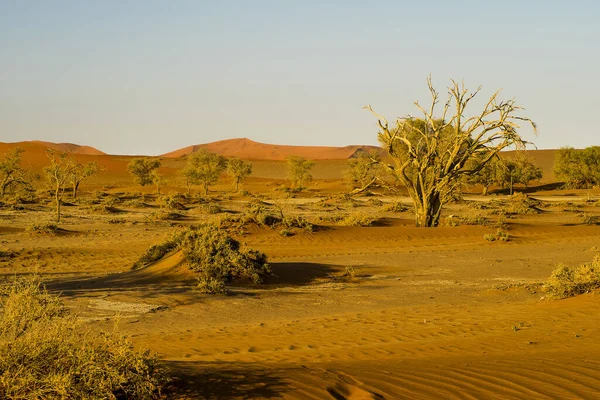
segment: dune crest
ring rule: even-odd
[[[237,139],[230,139],[210,143],[194,145],[183,148],[161,155],[161,157],[170,158],[175,158],[184,157],[200,150],[204,149],[210,152],[222,154],[227,157],[237,157],[246,159],[263,160],[284,160],[289,156],[298,156],[315,160],[326,160],[347,159],[352,157],[359,151],[368,151],[372,150],[381,151],[380,147],[364,145],[351,145],[342,147],[326,146],[305,146],[277,145],[255,142],[246,138],[241,138]]]

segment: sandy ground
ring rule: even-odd
[[[25,230],[33,223],[52,219],[49,206],[31,204],[21,209],[0,209],[0,250],[13,252],[0,260],[0,279],[31,273],[40,273],[53,291],[61,293],[65,304],[95,329],[111,329],[118,318],[120,330],[130,334],[135,344],[155,351],[170,368],[175,380],[169,398],[243,399],[250,398],[321,399],[367,399],[600,398],[600,298],[594,293],[559,301],[545,299],[541,285],[558,263],[577,264],[591,260],[600,250],[600,226],[582,224],[582,214],[600,215],[598,203],[585,203],[591,194],[579,191],[575,196],[562,196],[560,192],[542,192],[541,213],[519,215],[503,221],[512,239],[507,242],[487,242],[483,236],[496,230],[490,226],[445,226],[434,229],[414,228],[411,212],[386,213],[380,203],[364,197],[353,203],[340,203],[335,212],[316,207],[329,188],[344,188],[340,183],[318,180],[310,191],[296,198],[284,198],[274,187],[260,180],[248,189],[282,208],[286,213],[303,215],[316,222],[335,213],[359,212],[377,216],[379,221],[372,227],[345,227],[323,221],[315,232],[298,231],[293,237],[282,237],[277,230],[251,225],[239,239],[248,246],[266,253],[275,273],[262,286],[236,281],[227,297],[203,295],[191,290],[194,280],[177,253],[143,269],[131,272],[130,267],[148,247],[159,242],[177,226],[221,217],[188,209],[179,221],[152,221],[147,218],[158,207],[147,198],[148,208],[134,209],[117,204],[115,213],[97,213],[83,204],[66,206],[62,229],[56,236],[32,234]],[[479,211],[474,205],[491,199],[471,196],[466,204],[450,205],[444,215],[470,215],[481,212],[492,225],[500,219],[488,210]],[[251,198],[223,195],[214,199],[228,212],[239,212]],[[377,197],[384,204],[409,199]],[[343,276],[350,266],[354,276]]]

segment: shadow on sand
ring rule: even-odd
[[[286,391],[287,385],[284,381],[282,376],[275,371],[257,366],[245,366],[216,363],[206,364],[208,363],[176,361],[164,363],[172,374],[173,382],[168,398],[179,399],[243,399],[266,398],[280,398]]]

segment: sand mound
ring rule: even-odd
[[[357,151],[382,150],[374,146],[368,146],[354,145],[342,147],[322,146],[300,146],[278,145],[267,144],[255,142],[245,138],[219,141],[211,143],[190,146],[168,153],[162,155],[162,157],[171,158],[183,157],[203,149],[214,153],[218,153],[228,157],[234,157],[257,160],[284,160],[289,156],[297,156],[304,157],[308,159],[319,160],[347,159],[353,156]]]

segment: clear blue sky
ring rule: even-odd
[[[506,0],[501,2],[475,1],[279,1],[153,1],[79,1],[38,1],[0,0],[0,141],[42,140],[86,144],[114,154],[159,154],[189,145],[237,137],[275,144],[318,145],[376,144],[376,120],[361,107],[367,103],[391,119],[415,112],[413,100],[427,101],[426,77],[431,74],[438,90],[443,93],[451,78],[463,80],[469,88],[483,85],[482,98],[502,87],[504,98],[514,98],[527,109],[525,113],[539,124],[540,136],[535,140],[527,129],[523,133],[541,148],[600,146],[600,129],[597,123],[600,92],[600,1]]]

